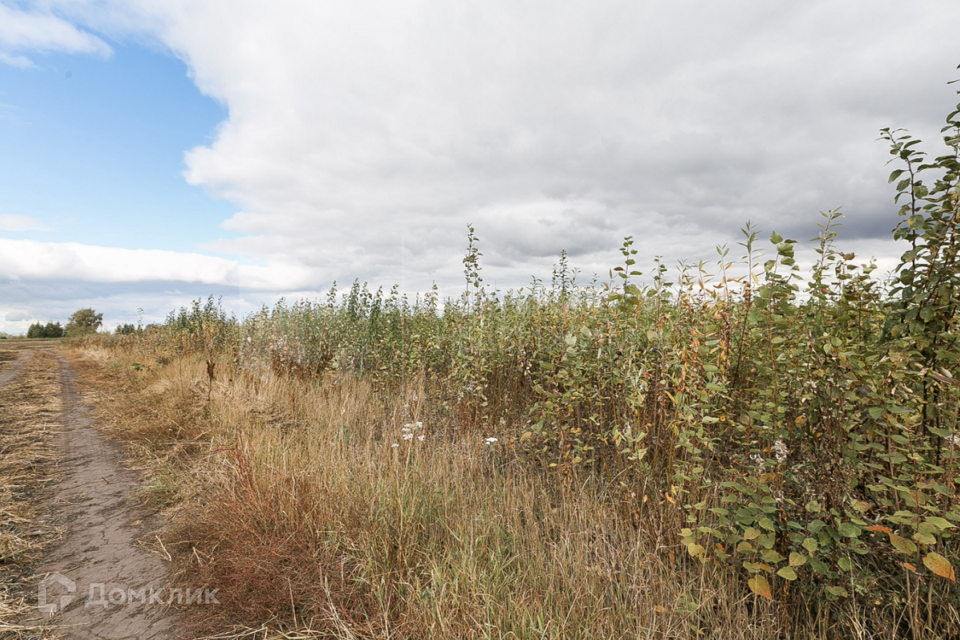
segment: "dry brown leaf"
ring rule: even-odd
[[[937,575],[955,582],[956,580],[954,569],[948,560],[939,554],[932,552],[923,557],[923,563],[929,570]]]
[[[764,576],[759,573],[748,581],[748,586],[754,593],[768,600],[772,600],[771,588],[768,582]]]

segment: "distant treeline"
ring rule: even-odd
[[[27,332],[26,338],[59,338],[65,336],[65,331],[59,322],[48,322],[45,326],[38,322],[30,326]]]

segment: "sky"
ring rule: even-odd
[[[436,284],[447,297],[461,292],[468,223],[477,230],[484,281],[504,291],[546,279],[564,249],[584,281],[607,279],[625,236],[633,236],[643,272],[660,255],[666,264],[716,260],[715,246],[727,244],[738,258],[743,223],[804,242],[817,235],[818,212],[843,206],[839,247],[892,270],[901,251],[889,238],[897,219],[881,127],[908,128],[933,155],[942,151],[939,129],[959,100],[951,80],[960,77],[960,4],[954,0],[733,1],[486,0],[482,2],[259,0],[0,0],[0,332],[21,333],[33,322],[62,321],[82,306],[104,312],[105,325],[161,321],[168,312],[199,297],[221,296],[224,308],[241,315],[279,299],[320,298],[335,280],[343,289],[356,279],[387,288],[397,283],[411,296]]]

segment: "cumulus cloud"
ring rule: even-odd
[[[882,126],[905,126],[935,144],[943,115],[956,103],[950,81],[960,54],[956,33],[960,3],[918,0],[908,10],[894,0],[812,1],[805,3],[579,0],[558,3],[541,0],[342,2],[227,0],[44,0],[43,15],[67,16],[75,27],[114,37],[150,37],[184,61],[199,89],[229,107],[212,143],[185,151],[185,180],[237,205],[241,211],[222,224],[230,236],[197,249],[240,255],[265,266],[245,272],[264,289],[286,292],[357,278],[423,290],[433,281],[458,287],[467,223],[475,224],[491,279],[512,287],[545,272],[564,248],[585,273],[603,273],[619,261],[618,245],[629,234],[647,259],[662,254],[667,262],[712,256],[715,244],[735,244],[744,221],[803,240],[816,235],[817,212],[842,205],[848,217],[841,236],[883,257],[896,253],[886,240],[896,220],[885,176],[886,148],[875,140]],[[76,272],[102,283],[105,270],[122,282],[163,272],[163,279],[223,283],[244,269],[196,254],[177,268],[160,268],[165,259],[146,252],[127,255],[129,268],[104,267],[109,258],[98,248]],[[30,278],[54,278],[67,264],[62,260]]]
[[[35,52],[44,53],[57,52],[109,56],[112,50],[104,41],[91,33],[80,30],[72,23],[44,10],[27,11],[16,8],[8,3],[0,2],[0,63],[27,68],[35,65],[25,54]]]

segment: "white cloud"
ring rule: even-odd
[[[36,66],[30,59],[22,55],[13,55],[0,52],[0,64],[5,64],[9,66],[25,69],[35,68]]]
[[[10,322],[20,322],[33,320],[33,316],[30,312],[21,310],[15,310],[8,312],[4,315],[4,319]]]
[[[801,3],[656,1],[516,0],[452,3],[433,0],[326,2],[307,0],[46,0],[43,10],[110,37],[152,37],[186,62],[197,87],[230,108],[213,143],[186,151],[186,180],[243,209],[222,225],[234,236],[199,248],[245,256],[269,266],[245,269],[216,258],[168,256],[142,252],[120,258],[103,248],[76,250],[86,260],[78,271],[62,260],[30,277],[81,277],[149,280],[153,273],[185,281],[230,282],[233,271],[279,293],[361,278],[388,285],[405,278],[407,288],[425,290],[433,279],[454,289],[460,277],[466,222],[475,223],[490,280],[511,286],[549,275],[549,266],[564,247],[585,273],[603,273],[618,262],[621,237],[634,235],[642,256],[664,255],[667,262],[708,257],[717,243],[735,244],[744,221],[803,240],[816,234],[817,211],[843,205],[848,217],[842,235],[886,255],[894,208],[885,178],[886,148],[875,140],[880,127],[905,126],[934,143],[942,117],[956,103],[950,81],[960,54],[955,26],[960,20],[960,3],[916,0],[907,12],[894,0],[814,1]]]
[[[202,254],[155,250],[136,250],[71,243],[48,243],[0,238],[0,273],[7,279],[18,281],[77,281],[91,283],[177,282],[236,287],[258,291],[264,290],[273,291],[310,286],[310,272],[291,265],[246,266],[234,261]]]
[[[104,56],[110,55],[111,49],[104,41],[90,33],[82,31],[68,21],[46,11],[22,11],[0,1],[0,63],[18,67],[27,68],[34,66],[33,62],[23,53],[34,52],[46,53],[58,52]]]
[[[14,214],[0,214],[0,231],[14,232],[35,231],[46,231],[50,229],[44,223],[29,216],[18,215]]]
[[[953,29],[960,5],[935,1],[918,2],[906,17],[895,2],[771,4],[754,0],[710,5],[688,2],[490,2],[463,4],[436,2],[268,3],[230,0],[141,2],[98,3],[92,24],[138,25],[185,59],[199,88],[228,105],[230,114],[213,143],[187,152],[187,180],[244,207],[223,226],[244,235],[211,247],[320,267],[331,276],[346,273],[382,279],[395,269],[400,235],[422,243],[430,276],[462,252],[465,222],[474,221],[489,253],[519,263],[530,245],[517,240],[536,235],[538,251],[584,253],[602,228],[613,250],[620,235],[642,235],[650,223],[666,234],[686,230],[731,239],[745,219],[792,230],[799,216],[814,227],[817,211],[846,203],[852,228],[891,210],[883,179],[884,148],[874,141],[881,126],[905,125],[929,134],[952,105],[945,84],[960,53]],[[538,226],[544,215],[569,222],[567,234],[542,234]],[[586,231],[578,234],[566,213],[579,208]]]

